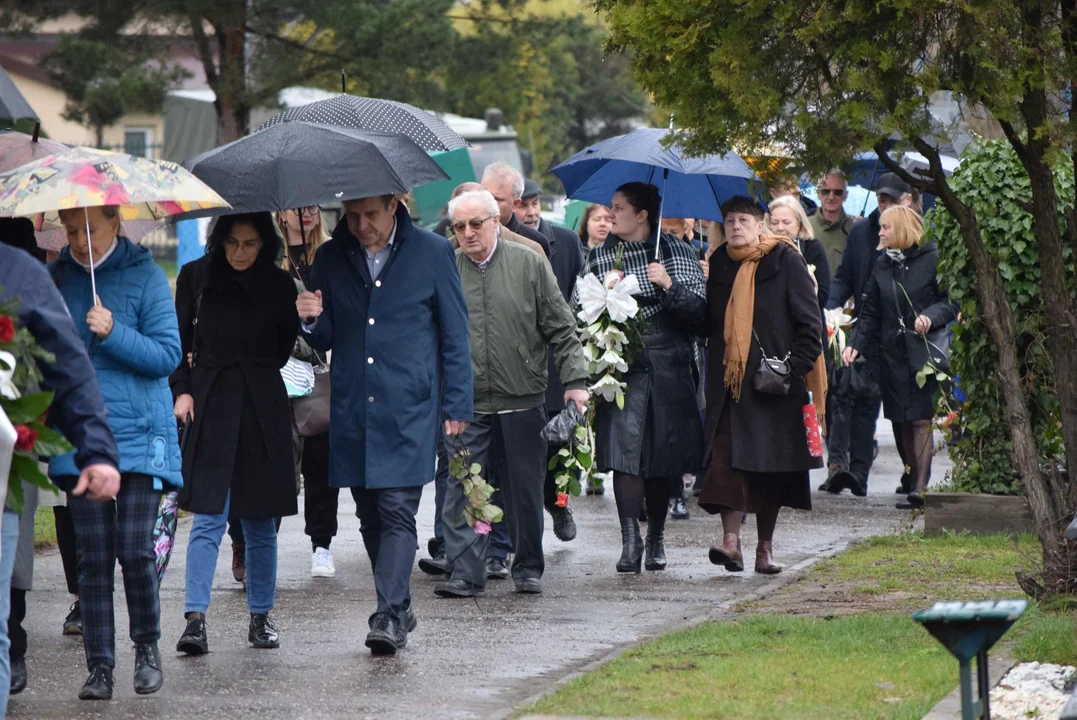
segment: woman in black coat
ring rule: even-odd
[[[661,199],[656,186],[638,182],[622,185],[612,197],[613,231],[602,244],[590,249],[583,271],[603,279],[612,270],[619,248],[623,248],[621,275],[633,274],[639,279],[641,291],[636,297],[645,326],[643,350],[635,357],[623,379],[627,384],[623,411],[610,401],[599,404],[595,421],[597,472],[614,472],[613,482],[622,532],[623,552],[616,566],[617,572],[640,572],[644,551],[638,520],[645,503],[648,520],[646,569],[665,569],[664,528],[668,507],[670,483],[698,470],[702,460],[702,426],[696,399],[697,380],[693,367],[693,333],[701,326],[706,310],[706,283],[694,248],[669,235],[661,236],[659,262],[655,261],[657,228]]]
[[[207,240],[207,256],[184,266],[177,281],[176,303],[184,355],[188,360],[171,376],[177,418],[186,424],[183,453],[184,486],[178,497],[179,506],[196,514],[188,545],[186,585],[186,629],[176,649],[189,655],[208,652],[205,614],[209,605],[213,576],[230,506],[235,508],[246,536],[247,596],[251,617],[247,641],[260,648],[278,647],[280,641],[268,615],[275,600],[277,556],[275,518],[297,514],[290,407],[280,371],[292,353],[299,328],[295,285],[290,275],[275,264],[283,247],[268,213],[220,217]]]
[[[756,573],[773,574],[782,569],[773,564],[772,538],[781,507],[811,510],[809,470],[822,467],[822,458],[811,456],[805,438],[803,411],[812,390],[817,407],[821,407],[825,397],[825,369],[822,359],[822,332],[816,292],[804,258],[789,238],[763,234],[763,211],[750,197],[734,197],[722,206],[727,242],[711,255],[708,283],[709,323],[706,436],[711,447],[699,505],[710,514],[720,513],[724,530],[723,543],[710,548],[710,561],[734,572],[745,568],[739,537],[744,513],[757,515]],[[763,355],[786,360],[790,385],[783,395],[755,387]]]
[[[793,241],[800,251],[813,274],[817,290],[818,303],[821,313],[829,299],[831,280],[831,271],[825,248],[815,239],[812,226],[800,202],[792,196],[783,196],[769,202],[770,216],[768,222],[768,228],[773,234],[786,237]]]
[[[848,366],[861,354],[875,355],[881,357],[881,390],[885,417],[892,422],[900,456],[908,471],[901,477],[901,488],[908,491],[908,506],[921,507],[930,476],[933,453],[932,420],[935,415],[938,383],[934,375],[928,375],[922,388],[915,377],[928,362],[928,344],[942,342],[948,325],[957,318],[957,309],[938,285],[936,270],[938,255],[935,243],[921,244],[923,229],[921,217],[911,208],[895,205],[880,216],[880,248],[887,253],[877,261],[874,273],[866,291],[866,303],[859,317],[860,326],[854,345],[845,350],[844,361]]]

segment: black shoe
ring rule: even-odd
[[[645,568],[649,571],[658,571],[665,570],[667,565],[663,540],[652,541],[648,539],[645,549]]]
[[[112,700],[114,682],[112,668],[102,664],[98,664],[93,667],[78,696],[80,700]]]
[[[523,578],[515,580],[515,589],[517,593],[526,594],[541,594],[543,590],[542,584],[540,578]]]
[[[364,643],[371,651],[373,655],[392,655],[407,645],[407,632],[388,614],[380,613],[371,618],[370,630]]]
[[[156,642],[136,644],[135,649],[134,687],[136,694],[143,695],[156,693],[163,685],[164,680],[158,646]]]
[[[678,497],[670,500],[669,511],[671,520],[688,520],[690,516],[684,497]]]
[[[27,684],[27,671],[25,658],[11,659],[10,668],[11,679],[9,695],[16,695],[23,691]]]
[[[492,557],[487,559],[486,566],[487,579],[498,580],[504,580],[510,578],[510,571],[507,560],[499,557]]]
[[[419,569],[426,574],[436,577],[450,576],[452,567],[443,551],[429,558],[421,558],[418,562]]]
[[[80,601],[76,600],[71,606],[70,611],[64,620],[62,634],[66,636],[82,635],[82,616],[81,612]]]
[[[190,656],[206,655],[209,651],[208,643],[207,626],[204,615],[200,613],[188,613],[187,618],[187,626],[177,644],[177,651]]]
[[[444,553],[444,541],[437,538],[437,537],[433,537],[428,540],[427,550],[430,557],[434,557]]]
[[[903,502],[899,501],[895,506],[899,509],[920,509],[924,507],[925,502],[923,492],[915,492],[908,493],[906,500]]]
[[[907,473],[903,473],[900,479],[899,484],[895,491],[895,494],[904,495],[908,495],[913,489],[911,476]]]
[[[616,571],[620,573],[640,573],[643,553],[643,544],[638,523],[635,518],[621,518],[622,544],[622,555],[616,565]]]
[[[280,643],[278,634],[268,614],[258,614],[252,613],[249,626],[248,641],[255,649],[270,649],[279,648]]]
[[[563,542],[569,542],[576,538],[577,532],[576,524],[573,518],[571,510],[555,506],[549,510],[553,519],[553,524],[554,534],[557,539]]]
[[[413,632],[417,627],[418,623],[415,615],[410,605],[404,612],[404,623],[406,632],[409,633]]]
[[[835,469],[830,479],[830,484],[829,493],[838,494],[847,489],[854,495],[863,497],[867,492],[861,485],[860,481],[850,472],[844,469]]]
[[[453,579],[436,585],[434,591],[435,595],[445,598],[458,598],[481,597],[485,597],[485,592],[484,588],[472,584],[464,580],[458,579]]]
[[[857,497],[866,497],[868,493],[867,482],[854,477],[853,475],[853,481],[849,486],[853,495]]]

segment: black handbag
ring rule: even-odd
[[[790,353],[783,359],[768,356],[753,327],[753,334],[762,354],[760,364],[753,378],[753,386],[756,391],[761,393],[779,396],[788,395],[792,382],[792,373],[788,362]]]
[[[910,362],[913,368],[918,369],[929,365],[942,373],[949,374],[950,370],[951,348],[951,336],[949,327],[933,328],[925,335],[916,332],[914,328],[906,327],[898,293],[900,288],[895,279],[891,278],[894,286],[895,303],[899,321],[900,330],[905,340]]]

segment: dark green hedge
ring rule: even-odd
[[[1062,443],[1050,356],[1044,343],[1044,313],[1033,219],[1017,202],[1030,199],[1029,181],[1009,142],[988,141],[967,152],[950,182],[960,198],[975,209],[985,244],[998,260],[1014,314],[1018,357],[1043,465],[1061,456]],[[1021,494],[1010,456],[1012,448],[1002,392],[996,379],[998,354],[983,322],[976,292],[976,273],[955,222],[940,204],[930,214],[927,235],[939,241],[939,279],[948,287],[951,299],[959,304],[963,323],[955,328],[952,369],[967,400],[959,407],[962,415],[959,438],[950,452],[955,462],[953,482],[959,491],[1001,494]],[[1074,197],[1072,165],[1060,161],[1055,176],[1060,197]],[[1073,276],[1073,255],[1068,246],[1064,255]]]

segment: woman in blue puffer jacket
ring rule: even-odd
[[[165,273],[153,263],[150,251],[121,236],[118,208],[113,206],[62,211],[69,245],[48,268],[69,309],[95,369],[120,453],[121,488],[115,500],[103,502],[68,496],[79,548],[78,574],[88,678],[79,695],[80,699],[111,699],[115,646],[113,579],[116,559],[121,564],[130,620],[130,635],[135,646],[134,687],[137,694],[155,693],[163,684],[159,651],[160,615],[153,535],[161,494],[182,485],[181,462],[168,377],[180,364],[181,347],[175,310]],[[48,472],[60,488],[69,491],[78,474],[72,454],[52,459]],[[91,283],[91,256],[98,297],[96,303]]]

